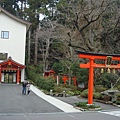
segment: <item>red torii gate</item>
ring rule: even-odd
[[[64,85],[66,85],[66,81],[69,80],[69,76],[64,74],[63,75],[62,80],[64,81]],[[72,77],[73,83],[76,87],[76,76],[74,76]]]
[[[101,68],[116,69],[120,69],[120,55],[118,54],[113,54],[115,55],[109,54],[101,54],[89,53],[78,51],[78,57],[80,58],[84,58],[89,59],[89,62],[86,64],[80,64],[80,68],[89,68],[89,74],[88,89],[88,104],[91,104],[89,105],[93,104],[93,90],[94,74],[94,68]],[[93,61],[97,60],[100,59],[98,60],[103,60],[106,62],[102,64],[97,64]],[[112,61],[118,61],[118,64],[112,64]]]

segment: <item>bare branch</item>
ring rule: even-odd
[[[120,21],[120,17],[119,17],[115,25],[114,29],[115,29]]]
[[[91,24],[99,19],[101,15],[105,12],[109,4],[108,4],[104,10],[103,10],[94,20],[92,15],[90,22],[89,20],[88,20],[86,16],[84,16],[84,17],[87,22],[87,24],[83,26],[83,27],[79,29],[79,32],[81,32],[87,27]]]
[[[68,46],[81,49],[82,50],[87,52],[85,48],[81,46],[77,46],[70,43],[69,42]]]

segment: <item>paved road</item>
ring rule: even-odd
[[[30,96],[23,95],[21,94],[22,88],[20,85],[11,85],[1,84],[0,87],[0,120],[94,120],[92,119],[97,120],[119,120],[120,118],[120,109],[116,107],[112,106],[106,106],[103,108],[107,108],[103,110],[109,110],[107,111],[93,112],[95,111],[88,112],[76,112],[66,113],[61,110],[61,109],[56,107],[48,102],[47,101],[49,100],[45,100],[42,98],[38,97],[35,93],[31,92]],[[70,104],[74,104],[73,103],[78,101],[79,99],[75,97],[71,97],[67,98],[66,97],[64,98],[57,98]],[[54,99],[50,99],[54,101],[52,102],[55,102]],[[62,107],[65,108],[65,106]],[[48,96],[47,98],[49,98]]]
[[[40,98],[34,94],[32,91],[29,96],[25,95],[23,95],[21,94],[22,88],[22,86],[18,85],[1,84],[0,87],[0,113],[47,113],[58,112],[62,112],[61,110],[54,106],[50,104],[41,98]]]

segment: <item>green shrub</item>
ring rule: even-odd
[[[93,105],[89,105],[89,108],[92,108],[90,109],[95,108],[100,108],[100,106]]]
[[[100,106],[97,106],[93,104],[94,105],[88,105],[88,103],[86,102],[79,102],[74,104],[77,105],[75,106],[85,109],[91,109],[96,108],[100,108]]]
[[[70,94],[68,95],[73,96],[74,94],[74,92],[70,91],[68,91],[67,94]]]
[[[86,98],[88,97],[88,89],[84,90],[81,94],[80,93],[81,97]]]
[[[118,105],[120,105],[120,100],[116,100],[118,101],[114,102]]]
[[[88,108],[87,103],[88,102],[79,102],[74,104],[78,107],[84,108]]]
[[[49,78],[47,79],[43,77],[39,76],[41,75],[36,75],[36,76],[33,80],[35,85],[39,87],[40,89],[44,89],[48,91],[49,91],[54,88],[54,83],[55,83],[53,79]]]
[[[61,87],[54,87],[54,92],[61,93],[63,90]]]
[[[120,85],[117,86],[117,87],[120,92]]]
[[[70,87],[72,91],[76,91],[77,90],[77,86],[71,85],[71,87]]]
[[[40,76],[41,75],[36,72],[36,67],[32,66],[29,66],[27,69],[27,78],[34,82],[35,84],[36,82],[36,81]]]
[[[80,91],[76,90],[75,92],[74,90],[74,95],[80,95],[82,93]]]
[[[41,88],[48,90],[46,91],[51,91],[49,90],[54,89],[54,80],[52,79],[44,79],[43,83],[42,81],[43,85],[42,83]]]
[[[101,92],[106,90],[106,88],[101,85],[95,85],[95,91],[97,92]]]
[[[100,99],[101,97],[101,93],[96,92],[93,94],[93,98],[96,99]]]
[[[69,88],[73,91],[77,90],[77,86],[66,84],[66,86],[64,87]]]
[[[67,94],[67,92],[71,90],[72,89],[67,88],[63,85],[58,85],[60,86],[55,86],[53,90],[54,92],[58,93],[62,93],[64,90]]]
[[[116,96],[119,97],[120,97],[120,92],[115,93]]]
[[[93,98],[98,99],[102,98],[101,97],[101,93],[97,92],[96,93],[94,89],[93,94]],[[86,98],[88,97],[88,89],[84,90],[82,93],[81,91],[81,95],[80,93],[81,97]]]
[[[120,101],[120,93],[118,93],[116,94],[117,100],[118,101]]]

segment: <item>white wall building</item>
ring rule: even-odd
[[[25,53],[26,39],[26,35],[27,31],[29,28],[31,24],[16,17],[8,12],[2,8],[0,6],[0,82],[11,83],[18,83],[24,80],[24,76],[25,62]]]

